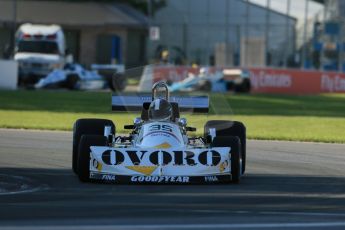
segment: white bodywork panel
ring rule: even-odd
[[[154,122],[150,123],[147,123],[143,125],[137,139],[134,143],[136,147],[143,148],[158,148],[165,149],[173,147],[177,148],[181,148],[186,145],[187,140],[184,140],[180,128],[177,124],[170,122]]]
[[[200,148],[191,149],[179,148],[159,149],[149,148],[151,149],[135,148],[120,148],[100,147],[92,146],[90,156],[90,173],[106,173],[116,175],[128,175],[132,176],[136,175],[155,176],[193,176],[212,175],[229,174],[231,171],[230,147]]]

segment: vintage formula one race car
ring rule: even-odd
[[[124,126],[125,130],[130,128],[131,132],[128,136],[116,136],[115,125],[112,121],[103,119],[78,119],[74,125],[73,136],[73,147],[72,168],[82,182],[99,181],[114,183],[201,183],[230,182],[238,183],[245,171],[246,159],[246,128],[241,122],[224,120],[209,120],[204,127],[204,135],[200,137],[189,137],[188,132],[196,131],[196,129],[188,126],[185,118],[180,118],[180,111],[208,112],[209,106],[209,98],[202,96],[183,96],[177,97],[169,96],[168,86],[163,82],[157,82],[152,89],[152,97],[112,95],[112,108],[116,111],[141,111],[141,117],[134,119],[134,124]]]

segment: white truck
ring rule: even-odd
[[[25,85],[34,84],[41,78],[45,76],[55,69],[63,69],[65,62],[65,39],[63,31],[59,25],[46,25],[24,24],[18,28],[16,35],[16,45],[14,59],[18,62],[19,70],[19,84]]]

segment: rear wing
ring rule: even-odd
[[[141,112],[143,107],[143,103],[149,103],[153,100],[151,95],[112,95],[112,111],[122,111]],[[209,109],[209,100],[208,96],[171,96],[168,102],[174,103],[178,103],[180,111],[187,112],[204,113],[208,113]]]

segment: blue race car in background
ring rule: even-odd
[[[200,69],[199,74],[189,73],[187,78],[181,81],[177,82],[167,82],[169,85],[169,89],[171,92],[178,91],[192,91],[196,90],[218,92],[224,92],[228,91],[243,92],[245,93],[250,92],[251,87],[249,75],[248,71],[240,69],[230,69],[218,70],[211,72],[208,67],[204,67]]]

